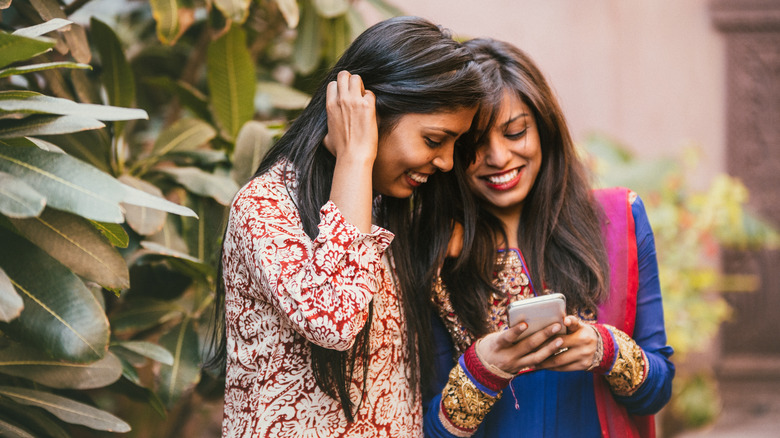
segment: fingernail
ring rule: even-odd
[[[527,323],[524,322],[520,324],[520,328],[523,330],[526,330],[528,327]]]
[[[564,341],[560,338],[555,341],[555,346],[556,348],[561,346],[563,342]]]
[[[561,325],[556,323],[553,327],[552,332],[555,333],[559,331],[561,327],[559,326]]]

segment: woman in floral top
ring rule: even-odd
[[[264,159],[253,179],[241,189],[233,201],[223,246],[222,266],[226,337],[226,377],[223,437],[401,437],[422,435],[422,414],[417,363],[418,309],[423,308],[411,287],[419,282],[415,273],[432,262],[424,249],[412,244],[422,228],[438,221],[431,202],[445,191],[437,173],[452,169],[455,142],[470,126],[483,91],[472,56],[443,29],[419,18],[400,17],[373,25],[353,42],[312,97],[311,102]]]
[[[557,101],[538,68],[524,53],[509,44],[484,38],[463,43],[474,53],[489,92],[472,143],[478,145],[475,155],[458,155],[454,184],[462,182],[461,199],[449,201],[464,207],[452,220],[457,225],[432,298],[438,316],[431,341],[435,346],[433,361],[438,372],[426,397],[425,431],[427,436],[460,437],[654,437],[653,416],[670,398],[674,366],[668,359],[673,350],[667,344],[652,231],[641,200],[632,191],[621,188],[591,190],[583,164],[578,157]],[[553,291],[566,295],[569,317],[520,340],[527,326],[523,321],[508,329],[506,310],[509,303]]]

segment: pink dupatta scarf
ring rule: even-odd
[[[602,227],[610,269],[610,294],[608,300],[599,307],[598,322],[613,325],[633,337],[636,314],[638,275],[637,246],[634,221],[629,198],[631,191],[620,187],[595,190],[594,195],[604,211]],[[616,402],[603,376],[594,374],[594,390],[602,433],[604,438],[655,438],[655,428],[653,416],[637,416],[629,414],[623,406]]]

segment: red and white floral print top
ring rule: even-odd
[[[335,204],[328,202],[320,211],[319,235],[312,241],[303,231],[301,219],[290,195],[296,191],[295,174],[284,160],[242,188],[233,201],[224,244],[223,271],[226,289],[227,365],[223,429],[223,437],[422,437],[422,411],[418,389],[410,387],[406,334],[394,278],[385,253],[394,235],[374,225],[371,234],[362,233],[342,216]],[[374,312],[370,335],[370,360],[366,392],[354,423],[348,423],[339,402],[326,395],[316,384],[310,361],[310,342],[332,349],[345,350],[350,348],[367,319],[369,304],[373,300]],[[363,373],[356,370],[351,386],[352,402],[361,400]]]

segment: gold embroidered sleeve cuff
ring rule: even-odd
[[[614,394],[625,396],[631,396],[642,384],[646,378],[646,373],[647,361],[643,351],[632,338],[622,331],[612,326],[606,326],[613,336],[615,341],[615,361],[609,373],[605,376],[610,387]]]
[[[439,413],[440,421],[449,432],[460,437],[469,437],[475,432],[495,403],[500,399],[501,393],[492,391],[483,387],[478,387],[474,380],[469,376],[460,360],[459,363],[450,373],[448,382],[443,389]]]

